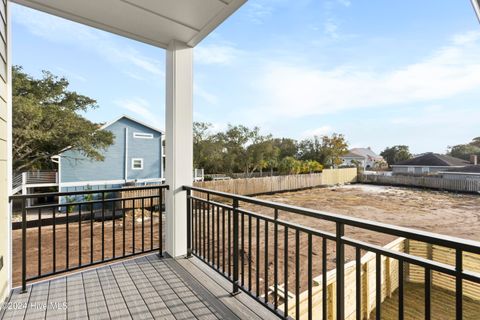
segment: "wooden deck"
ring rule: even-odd
[[[159,258],[156,253],[49,280],[29,285],[26,293],[20,293],[20,289],[14,289],[6,306],[0,313],[0,319],[176,319],[276,319],[277,317],[244,293],[234,296],[230,295],[231,286],[229,282],[196,258],[186,259]]]

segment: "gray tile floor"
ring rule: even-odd
[[[155,253],[147,256],[140,257],[29,285],[26,293],[21,293],[19,289],[14,289],[4,310],[0,314],[0,319],[204,319],[277,319],[274,315],[244,293],[232,297],[229,293],[231,284],[196,258],[184,259],[159,258]]]

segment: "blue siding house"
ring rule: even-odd
[[[57,156],[59,176],[59,191],[79,191],[121,187],[127,183],[144,184],[162,182],[164,177],[164,154],[162,145],[164,133],[160,130],[124,115],[111,122],[104,125],[99,129],[111,131],[114,135],[114,142],[104,153],[104,161],[91,160],[74,150],[66,150]]]

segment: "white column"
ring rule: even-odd
[[[166,163],[165,167],[166,181],[170,188],[166,194],[166,250],[168,254],[174,257],[184,256],[187,252],[187,227],[186,192],[182,190],[183,185],[192,185],[193,157],[193,121],[192,117],[193,83],[193,49],[181,42],[173,41],[168,46],[166,57],[166,146]]]

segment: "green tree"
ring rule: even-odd
[[[218,140],[218,136],[214,135],[210,132],[211,126],[209,123],[195,122],[193,126],[193,146],[194,166],[197,168],[203,168],[208,173],[217,173],[223,171],[223,141]]]
[[[323,165],[322,165],[318,162],[314,160],[307,160],[303,162],[303,168],[302,173],[312,173],[321,172],[323,169]]]
[[[312,138],[302,140],[299,144],[299,158],[303,160],[314,160],[324,165],[331,166],[339,166],[342,162],[341,156],[345,155],[348,151],[348,144],[345,139],[344,135],[335,133],[330,136],[315,136]]]
[[[60,78],[44,70],[42,79],[35,79],[24,72],[20,66],[14,66],[12,72],[13,89],[12,93],[13,101],[13,168],[17,171],[52,168],[53,166],[50,158],[68,147],[81,153],[87,157],[96,160],[103,160],[102,150],[104,150],[113,143],[114,136],[110,131],[98,130],[99,125],[84,118],[81,114],[98,107],[95,100],[68,89],[69,82],[64,78]]]
[[[395,145],[395,146],[384,148],[386,149],[379,154],[387,161],[387,162],[389,166],[390,166],[401,161],[407,160],[412,158],[413,156],[410,152],[408,146],[404,145]]]
[[[280,161],[279,166],[279,171],[284,174],[297,174],[301,172],[302,167],[302,163],[298,160],[293,157],[285,157]]]
[[[298,144],[296,140],[288,138],[274,138],[272,142],[274,146],[278,148],[279,150],[279,158],[282,159],[286,157],[296,157],[298,153]]]
[[[470,160],[470,156],[472,155],[476,155],[480,156],[480,137],[478,137],[473,139],[470,143],[466,144],[454,145],[456,146],[449,147],[448,154],[454,157],[460,158],[466,160]]]

